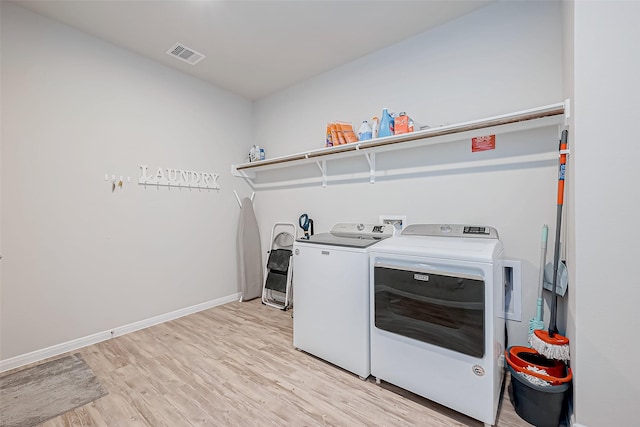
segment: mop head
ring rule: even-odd
[[[552,338],[547,331],[539,330],[535,330],[533,334],[529,336],[529,340],[528,341],[531,347],[539,353],[549,359],[561,360],[566,362],[570,360],[569,340],[565,337],[555,333]]]
[[[553,385],[549,382],[544,380],[533,375],[529,375],[519,371],[519,375],[524,378],[531,383],[535,385],[544,387]],[[543,375],[548,376],[547,370],[542,369],[532,366],[527,366],[527,370]]]

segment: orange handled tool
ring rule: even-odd
[[[553,274],[552,283],[553,302],[551,308],[551,316],[548,333],[551,339],[558,333],[557,324],[557,276],[559,267],[560,249],[561,224],[564,193],[564,188],[566,168],[566,153],[568,137],[568,131],[563,129],[561,136],[559,147],[559,152],[560,158],[559,163],[558,184],[557,207],[557,215],[555,240]]]
[[[567,136],[567,130],[563,131],[559,149],[560,154],[559,169],[557,204],[561,206],[563,205],[564,189],[566,166]]]
[[[548,331],[536,330],[529,338],[530,345],[541,354],[550,359],[569,360],[569,340],[558,333],[557,322],[557,304],[558,272],[560,261],[560,241],[565,178],[567,151],[568,131],[563,129],[559,146],[559,156],[560,154],[558,181],[557,212],[552,284],[552,291],[551,316]]]

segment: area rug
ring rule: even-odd
[[[0,377],[0,427],[31,427],[93,401],[108,394],[91,369],[78,353]]]

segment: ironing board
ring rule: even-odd
[[[260,236],[257,222],[253,207],[252,202],[249,198],[244,198],[241,203],[241,211],[238,226],[238,258],[240,290],[242,294],[242,301],[247,301],[261,296],[263,285],[263,271]]]

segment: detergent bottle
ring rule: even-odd
[[[372,139],[374,139],[378,138],[379,124],[379,118],[375,116],[372,119],[372,126],[371,124],[372,130]]]
[[[389,113],[387,108],[383,108],[382,117],[381,116],[380,127],[378,133],[378,137],[385,137],[390,136],[394,134],[394,120]]]
[[[372,138],[372,129],[371,127],[366,120],[364,121],[363,121],[361,126],[358,132],[358,136],[360,141],[371,140]]]

